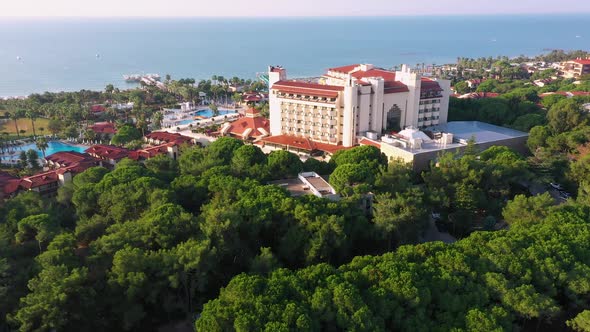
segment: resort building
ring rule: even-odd
[[[160,145],[168,143],[174,143],[179,145],[186,144],[193,144],[194,142],[193,138],[176,133],[171,133],[163,131],[156,132],[152,132],[144,136],[144,141],[152,145]]]
[[[219,129],[219,134],[223,136],[229,136],[245,140],[253,140],[255,141],[267,136],[270,134],[270,123],[266,118],[262,117],[259,111],[253,108],[245,111],[245,115],[239,119],[233,122],[227,122]]]
[[[128,157],[131,151],[127,149],[114,146],[102,145],[94,145],[84,151],[91,156],[100,160],[100,166],[107,167],[113,166],[117,164],[120,160]]]
[[[41,173],[21,178],[16,178],[4,173],[0,172],[0,199],[10,197],[24,191],[34,191],[45,197],[52,197],[56,195],[59,187],[72,180],[73,176],[82,172],[91,167],[99,165],[99,161],[88,155],[75,152],[58,152],[45,158],[46,164],[46,170]]]
[[[61,151],[48,156],[45,159],[45,168],[49,170],[62,169],[66,168],[74,171],[78,173],[83,171],[91,167],[99,166],[100,162],[99,160],[89,155],[73,151]]]
[[[577,59],[568,61],[561,63],[561,70],[565,78],[578,78],[583,75],[590,74],[590,58],[583,59],[579,58]]]
[[[272,184],[285,188],[293,197],[297,197],[305,195],[314,195],[321,198],[326,198],[332,200],[339,200],[340,197],[329,183],[315,172],[302,172],[304,173],[299,173],[297,178],[287,179],[269,182]]]
[[[117,131],[114,123],[110,122],[98,122],[88,127],[88,128],[104,139],[110,140],[116,133]]]
[[[18,189],[18,185],[20,181],[20,179],[6,172],[0,170],[0,205],[2,205],[4,199],[9,197]]]
[[[286,69],[279,67],[269,67],[269,84],[270,128],[272,136],[290,136],[330,145],[349,147],[356,145],[359,138],[369,132],[381,133],[387,130],[398,130],[408,127],[422,128],[447,123],[448,104],[451,91],[449,81],[426,78],[412,71],[405,65],[398,71],[382,69],[369,64],[357,64],[342,67],[330,68],[320,79],[302,80],[288,80]]]
[[[529,135],[523,132],[476,121],[454,121],[448,123],[427,128],[422,131],[415,128],[407,128],[394,135],[383,135],[380,140],[363,137],[360,141],[360,145],[370,145],[379,148],[389,161],[400,160],[410,164],[415,171],[427,170],[431,162],[435,160],[444,152],[463,152],[468,145],[469,140],[473,139],[478,150],[484,150],[492,146],[505,146],[522,153],[526,153],[526,141]]]

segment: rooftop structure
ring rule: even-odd
[[[98,122],[88,127],[96,133],[99,134],[105,134],[112,135],[116,133],[117,131],[116,132],[115,124],[111,122]]]
[[[376,67],[370,64],[355,64],[346,66],[331,68],[320,78],[314,81],[288,80],[286,70],[281,67],[270,67],[268,76],[270,88],[269,102],[270,108],[270,128],[272,136],[304,138],[311,141],[324,144],[347,147],[355,146],[359,138],[369,131],[381,133],[386,130],[405,128],[409,126],[422,128],[446,122],[447,118],[450,89],[450,82],[445,80],[434,80],[410,71],[407,66],[402,66],[401,71],[393,71]]]
[[[305,195],[314,195],[318,197],[334,200],[338,200],[340,197],[330,185],[330,184],[315,172],[298,173],[298,178],[281,180],[271,182],[271,184],[277,185],[288,190],[293,197],[297,197]]]
[[[156,145],[160,145],[166,143],[175,143],[180,145],[183,144],[193,144],[193,138],[176,133],[171,133],[163,131],[159,131],[157,132],[152,132],[148,134],[144,137],[144,141],[148,142],[148,143]]]
[[[590,58],[583,59],[579,58],[561,63],[560,68],[565,78],[577,78],[583,75],[590,74]]]
[[[525,152],[528,134],[523,132],[476,121],[456,121],[427,128],[423,131],[413,128],[408,128],[393,135],[384,135],[380,141],[366,137],[360,140],[360,144],[376,146],[391,160],[399,159],[411,164],[415,170],[419,171],[428,169],[430,162],[438,157],[442,151],[461,152],[467,147],[469,140],[473,139],[476,147],[481,150],[486,149],[494,145],[507,146],[519,152]]]
[[[94,145],[84,151],[92,156],[101,160],[106,161],[111,165],[115,165],[118,161],[124,158],[128,157],[131,151],[127,149],[114,146],[104,145]],[[102,166],[105,166],[105,163],[101,163]]]
[[[251,108],[245,112],[245,116],[233,122],[226,122],[219,131],[221,135],[227,135],[239,138],[244,140],[248,140],[252,139],[257,140],[270,134],[270,122],[265,118],[261,116],[259,111],[253,108]]]
[[[102,105],[92,105],[90,108],[91,113],[95,114],[102,113],[106,111],[106,107]]]
[[[81,172],[88,168],[99,165],[99,160],[87,154],[83,154],[78,152],[72,151],[61,151],[48,156],[45,159],[46,163],[46,167],[50,169],[60,169],[67,168],[77,173]]]

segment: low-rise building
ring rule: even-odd
[[[160,145],[168,143],[175,143],[179,145],[186,144],[194,144],[194,139],[190,137],[182,135],[178,133],[171,133],[163,131],[158,131],[156,132],[152,132],[144,136],[144,141],[152,145]]]
[[[270,124],[269,120],[261,116],[260,112],[253,107],[245,112],[245,115],[237,120],[232,122],[225,122],[219,131],[220,135],[225,136],[229,136],[245,140],[249,140],[256,141],[264,137],[269,136],[270,132]]]
[[[115,135],[117,131],[114,123],[110,122],[98,122],[91,125],[88,128],[96,133],[97,135],[101,135],[102,138],[105,139],[109,140]]]
[[[19,178],[8,173],[0,170],[0,206],[4,200],[12,195],[18,188],[20,180]]]
[[[528,134],[523,132],[476,121],[454,121],[449,123],[427,128],[423,131],[413,128],[408,128],[394,135],[383,135],[380,140],[365,138],[361,139],[360,144],[376,146],[385,154],[390,161],[400,160],[412,165],[415,171],[427,170],[431,162],[437,159],[442,152],[456,152],[461,153],[468,145],[469,141],[473,138],[475,146],[481,151],[492,146],[505,146],[522,153],[527,153],[526,142]]]
[[[561,63],[561,70],[565,78],[578,78],[583,75],[590,74],[590,58],[583,59],[579,58]]]
[[[101,160],[100,165],[104,167],[108,167],[116,165],[120,160],[128,157],[131,151],[127,149],[119,147],[106,145],[95,145],[85,150],[86,153],[95,158]]]
[[[337,200],[341,198],[332,187],[325,179],[314,172],[302,172],[304,173],[299,173],[297,178],[279,180],[270,182],[270,183],[286,189],[294,197],[299,197],[305,195],[314,195],[318,197],[333,200]]]

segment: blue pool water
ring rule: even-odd
[[[202,109],[204,110],[200,110],[195,113],[196,116],[200,116],[204,117],[209,118],[213,116],[213,111],[210,109]],[[222,115],[228,114],[235,113],[235,111],[231,110],[219,110],[219,114]]]
[[[66,151],[73,151],[82,153],[89,147],[83,146],[78,146],[68,144],[58,141],[52,141],[48,143],[48,147],[45,152],[46,156],[48,156],[57,152]],[[41,158],[43,156],[42,151],[38,150],[35,143],[30,143],[30,144],[19,146],[14,148],[13,153],[9,154],[5,154],[1,156],[2,160],[16,159],[19,157],[20,151],[27,151],[30,149],[36,150],[38,154]]]
[[[187,125],[193,122],[195,120],[189,119],[185,119],[187,120],[182,120],[177,123],[180,125]]]

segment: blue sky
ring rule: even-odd
[[[266,17],[281,16],[375,16],[420,15],[511,14],[533,14],[590,13],[590,0],[420,0],[263,0],[99,0],[2,0],[0,16],[14,16],[18,17],[35,16],[95,16],[99,17],[120,16],[141,16],[164,17],[187,16],[246,16]]]

